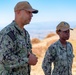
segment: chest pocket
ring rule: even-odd
[[[20,57],[23,57],[21,56],[25,57],[26,56],[27,58],[28,54],[27,45],[26,41],[24,37],[20,35],[17,35],[16,37],[17,41],[16,39],[17,46],[16,44],[17,48],[16,46],[17,50],[17,52]]]
[[[14,48],[15,52],[14,50],[13,53],[19,56],[23,55],[23,56],[26,55],[27,57],[27,49],[24,37],[21,36],[17,34],[15,36],[14,31],[10,31],[10,32],[6,34],[11,38],[14,43]],[[25,53],[26,54],[24,54],[24,53]]]
[[[73,58],[74,56],[72,51],[71,48],[66,50],[67,49],[62,48],[64,49],[60,48],[57,50],[57,54],[56,61],[60,64],[66,66],[68,64],[70,64],[71,65],[73,61]]]
[[[57,63],[61,64],[62,65],[67,65],[67,53],[64,51],[59,49],[57,52],[57,56],[56,59]]]
[[[21,49],[25,48],[26,50],[26,46],[25,39],[23,36],[17,35],[16,38],[17,47],[21,48]]]

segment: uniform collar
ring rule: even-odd
[[[14,23],[15,28],[20,32],[18,33],[23,33],[24,29],[21,29],[15,21],[13,21]]]
[[[59,39],[58,42],[58,43],[61,48],[64,48]],[[66,41],[66,46],[68,44]]]

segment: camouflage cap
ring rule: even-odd
[[[38,14],[38,10],[32,8],[32,7],[29,2],[25,1],[20,1],[22,2],[18,2],[14,8],[14,11],[21,10],[33,11],[31,12],[36,14],[37,12]]]
[[[66,22],[62,21],[64,22],[61,22],[57,25],[56,30],[58,30],[65,31],[69,29],[72,30],[74,29],[70,28],[70,25]]]

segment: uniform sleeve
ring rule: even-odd
[[[69,48],[71,49],[73,56],[74,58],[75,56],[73,50],[74,50],[72,45],[69,41]]]
[[[15,51],[13,50],[15,50],[14,46],[15,48],[14,43],[8,35],[5,35],[1,37],[0,42],[0,64],[1,62],[6,69],[7,70],[9,70],[13,68],[18,68],[24,65],[28,62],[28,58],[26,57],[22,58],[18,56],[16,56],[18,55],[14,53]]]
[[[55,48],[51,46],[50,46],[46,52],[44,58],[42,65],[42,69],[43,69],[45,75],[51,75],[52,63],[54,61],[55,57]]]

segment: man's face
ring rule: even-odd
[[[70,30],[69,29],[65,31],[60,31],[59,33],[60,39],[67,40],[69,39],[70,35]]]
[[[32,18],[33,17],[32,12],[24,10],[21,10],[21,18],[23,25],[29,24]]]

